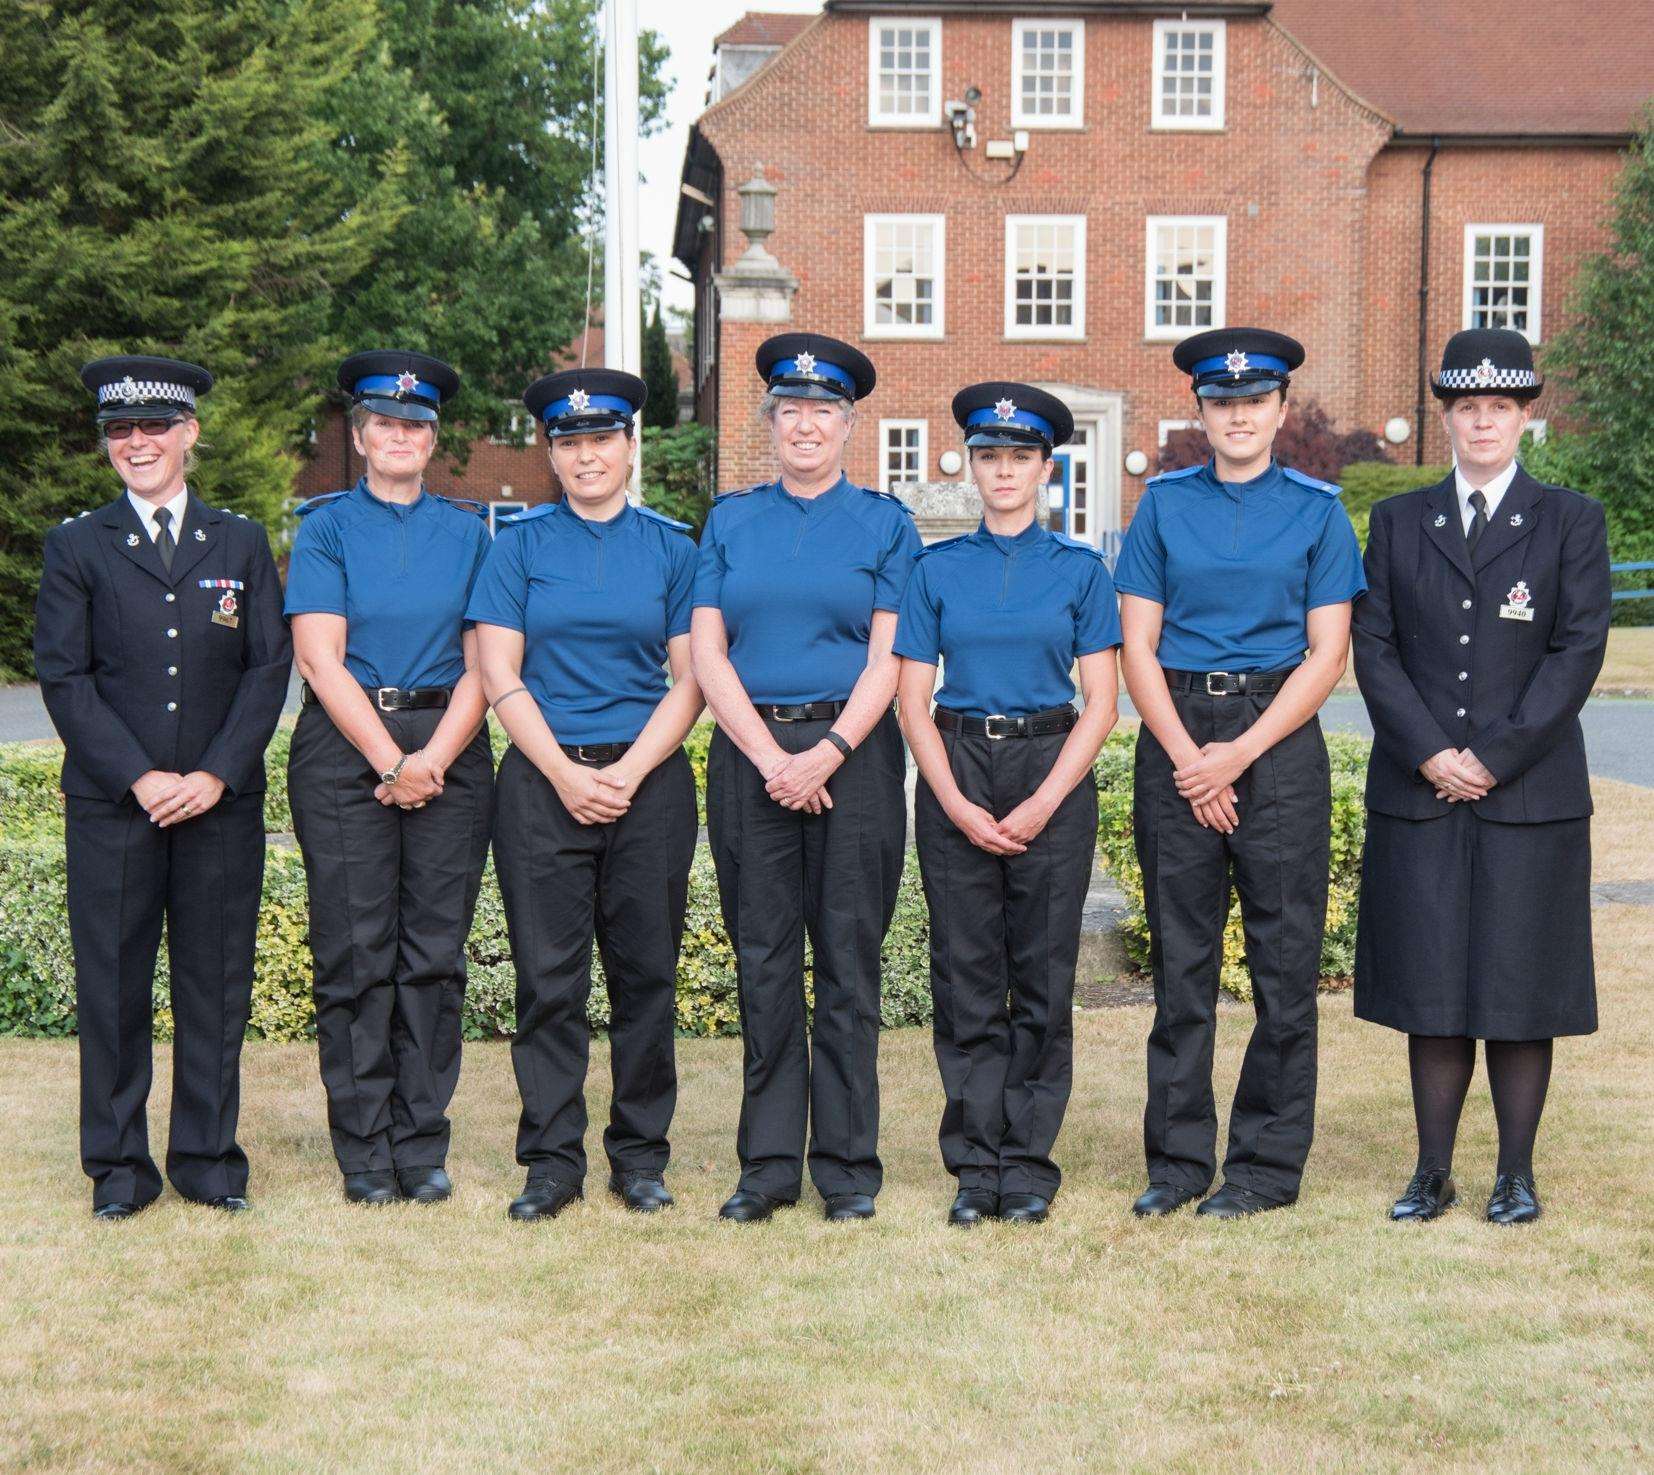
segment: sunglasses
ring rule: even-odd
[[[104,436],[111,441],[123,440],[130,437],[136,429],[149,438],[159,438],[183,421],[181,417],[163,418],[135,420],[113,420],[106,422],[102,428]]]

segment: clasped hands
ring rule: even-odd
[[[1002,819],[996,820],[988,810],[959,796],[946,810],[948,817],[973,845],[992,854],[1008,856],[1024,853],[1032,841],[1046,826],[1060,801],[1050,799],[1037,789],[1034,794],[1017,805]]]
[[[1250,765],[1252,759],[1237,742],[1212,742],[1192,751],[1174,771],[1174,779],[1178,794],[1190,802],[1196,820],[1203,826],[1231,835],[1238,826],[1238,797],[1233,785]]]
[[[200,770],[184,775],[171,771],[151,770],[140,776],[132,785],[132,793],[154,824],[163,828],[197,817],[214,807],[225,791],[225,784],[213,774]]]
[[[1496,778],[1469,749],[1457,750],[1448,747],[1419,765],[1420,774],[1434,786],[1436,797],[1452,803],[1476,801],[1484,797],[1497,783]]]
[[[846,760],[832,743],[823,740],[807,750],[793,755],[779,748],[760,768],[769,798],[791,810],[806,810],[813,815],[834,807],[826,783]]]
[[[384,806],[395,805],[404,810],[418,809],[442,793],[445,769],[436,765],[422,749],[406,755],[395,785],[380,783],[374,788],[374,797]]]

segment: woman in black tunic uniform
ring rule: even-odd
[[[1391,1213],[1396,1220],[1432,1220],[1456,1202],[1450,1164],[1458,1120],[1474,1067],[1476,1039],[1483,1039],[1500,1141],[1496,1183],[1485,1213],[1494,1223],[1527,1223],[1540,1215],[1531,1157],[1549,1080],[1554,1036],[1594,1032],[1596,1016],[1590,921],[1589,783],[1579,714],[1604,658],[1611,600],[1604,511],[1589,497],[1534,481],[1514,460],[1540,386],[1527,339],[1511,330],[1472,330],[1453,335],[1433,385],[1457,463],[1443,483],[1381,502],[1373,510],[1366,566],[1370,588],[1354,619],[1355,669],[1376,730],[1367,783],[1368,831],[1363,863],[1355,1002],[1357,1016],[1407,1032],[1420,1149],[1415,1174]]]

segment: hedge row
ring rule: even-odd
[[[56,787],[61,748],[39,745],[0,745],[0,1036],[68,1036],[75,1028],[72,956],[67,929],[61,798]],[[282,837],[291,825],[284,780],[289,729],[284,724],[270,746],[266,827],[272,838],[267,857],[250,1037],[279,1041],[314,1036],[304,874],[298,852]],[[702,848],[695,857],[679,976],[677,1025],[686,1036],[735,1035],[739,1030],[732,951],[720,917],[711,859]],[[1322,967],[1326,986],[1347,980],[1353,959],[1356,888],[1364,818],[1360,793],[1367,745],[1358,738],[1331,736],[1334,799],[1329,923]],[[467,948],[469,981],[464,1018],[467,1039],[509,1036],[515,1026],[515,983],[499,889],[489,864]],[[1147,961],[1148,937],[1131,831],[1132,735],[1115,733],[1096,764],[1100,793],[1099,855],[1126,895],[1129,913],[1122,929],[1130,953],[1141,965]],[[909,853],[894,920],[883,949],[882,1023],[887,1027],[930,1022],[928,920],[915,860]],[[1225,938],[1223,985],[1240,998],[1250,996],[1237,906],[1232,909]],[[171,1036],[170,985],[163,945],[155,982],[156,1037]],[[606,1029],[610,1009],[600,961],[595,956],[588,1016],[595,1029]],[[692,733],[689,749],[703,799],[708,725]]]

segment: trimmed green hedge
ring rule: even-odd
[[[60,1037],[75,1033],[73,970],[66,912],[61,796],[56,787],[62,748],[55,744],[0,744],[0,1035]],[[314,1037],[305,881],[300,855],[284,837],[291,823],[284,780],[290,725],[283,723],[268,749],[267,852],[250,1037],[276,1041]],[[735,1035],[739,1033],[733,955],[722,924],[712,863],[703,846],[694,861],[679,977],[677,1025],[685,1036]],[[1331,902],[1323,969],[1329,987],[1348,979],[1353,959],[1356,884],[1364,821],[1360,792],[1367,745],[1356,738],[1331,736],[1334,802]],[[469,978],[463,1026],[469,1039],[509,1036],[515,1026],[515,978],[498,888],[491,863],[485,872],[467,951]],[[883,949],[882,1023],[887,1027],[930,1022],[928,919],[915,859],[909,852],[894,919]],[[1124,892],[1130,911],[1124,931],[1131,955],[1141,964],[1148,958],[1141,880],[1131,842],[1132,734],[1116,732],[1099,755],[1100,855]],[[1250,992],[1242,961],[1238,910],[1233,910],[1225,940],[1224,986],[1242,998]],[[170,984],[164,944],[156,965],[156,1038],[171,1037]],[[609,1003],[600,960],[595,957],[588,1016],[595,1029],[608,1027]],[[705,763],[711,726],[703,724],[692,733],[688,745],[704,816]]]
[[[1342,502],[1354,525],[1361,544],[1365,548],[1371,508],[1380,500],[1440,482],[1452,468],[1446,465],[1411,466],[1379,461],[1355,462],[1345,467],[1339,478],[1343,493]]]

